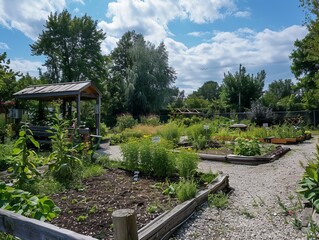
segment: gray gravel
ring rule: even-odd
[[[229,174],[230,185],[234,190],[229,197],[229,204],[227,208],[223,210],[218,210],[205,205],[198,211],[185,223],[180,228],[171,238],[175,240],[180,239],[186,240],[187,239],[247,239],[306,239],[306,232],[295,229],[292,223],[293,217],[283,215],[283,208],[279,206],[278,199],[289,207],[299,202],[295,191],[297,187],[297,183],[304,171],[299,162],[305,163],[314,157],[317,139],[313,139],[302,144],[289,146],[292,150],[277,161],[267,164],[256,166],[235,165],[223,163],[207,161],[201,161],[199,168],[203,171],[221,171],[225,174]]]

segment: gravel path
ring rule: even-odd
[[[302,144],[289,146],[292,150],[277,161],[267,164],[256,166],[235,165],[223,163],[207,161],[201,161],[199,168],[203,171],[221,171],[225,174],[229,174],[230,186],[235,190],[230,194],[228,207],[223,210],[219,210],[205,206],[205,205],[188,220],[171,238],[173,240],[184,239],[226,239],[264,239],[306,239],[306,234],[301,231],[294,228],[292,222],[292,217],[282,215],[283,209],[279,204],[278,199],[287,206],[292,206],[298,203],[297,196],[295,192],[297,183],[304,171],[300,164],[300,161],[304,163],[309,159],[313,158],[316,149],[317,137]]]

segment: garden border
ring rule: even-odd
[[[162,214],[140,229],[138,231],[138,239],[141,240],[168,239],[171,234],[193,214],[197,207],[208,201],[208,195],[219,191],[229,187],[229,175],[219,176],[213,183],[208,185],[208,189],[202,190],[197,193],[196,197],[190,200],[184,202],[180,204],[171,210],[167,211]]]
[[[287,147],[277,146],[275,150],[265,155],[261,156],[251,156],[231,155],[233,154],[225,155],[218,155],[199,153],[198,156],[203,160],[218,161],[230,163],[234,164],[251,165],[256,165],[268,163],[278,159],[289,151],[291,150],[291,149]]]

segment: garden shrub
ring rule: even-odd
[[[123,156],[124,163],[125,167],[129,170],[140,170],[139,163],[139,151],[140,145],[138,141],[131,141],[127,143],[121,145],[121,148]]]
[[[161,124],[160,119],[158,116],[154,115],[150,115],[148,116],[142,116],[140,117],[140,121],[141,123],[146,125],[157,126]]]
[[[10,165],[10,157],[12,153],[13,149],[13,144],[0,144],[0,171],[3,171],[7,169]]]
[[[152,162],[152,144],[149,140],[146,140],[142,141],[139,149],[140,155],[140,169],[142,172],[147,173],[152,170],[153,165]]]
[[[182,202],[186,201],[195,197],[197,192],[197,187],[196,183],[192,180],[186,180],[184,179],[175,185],[175,187],[176,195],[179,201]]]
[[[177,158],[176,163],[179,174],[179,176],[184,178],[187,179],[192,179],[194,175],[196,172],[199,160],[199,158],[197,154],[192,152],[185,151],[181,151],[177,156]]]
[[[235,143],[234,154],[238,155],[251,156],[259,155],[261,154],[261,150],[259,141],[256,138],[252,139],[236,138]]]
[[[175,164],[174,157],[173,153],[169,152],[165,146],[166,145],[160,144],[156,144],[156,143],[152,145],[152,165],[153,175],[156,177],[170,177],[175,173],[176,169]]]
[[[206,147],[208,143],[211,139],[212,129],[208,126],[210,125],[205,125],[201,123],[190,126],[187,130],[187,133],[188,137],[192,144],[194,148],[198,149],[202,149]]]
[[[176,168],[173,154],[168,151],[167,143],[153,143],[148,139],[140,141],[131,141],[125,144],[121,145],[122,155],[123,153],[124,164],[127,169],[132,171],[139,170],[145,174],[150,175],[157,177],[170,177],[176,172]]]
[[[170,141],[176,144],[178,143],[181,135],[181,131],[179,126],[175,123],[174,122],[170,122],[162,127],[158,133],[159,135],[165,139]]]
[[[126,115],[119,116],[117,117],[117,121],[116,126],[120,132],[121,131],[122,131],[126,129],[127,128],[131,128],[137,124],[137,120],[134,119],[132,115],[128,114],[124,114]]]

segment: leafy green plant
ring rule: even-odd
[[[1,171],[5,170],[11,166],[12,162],[10,158],[10,157],[12,154],[13,148],[13,144],[0,144],[0,171]]]
[[[192,152],[186,151],[181,151],[177,156],[177,158],[176,163],[179,174],[179,176],[188,179],[192,179],[194,175],[196,172],[199,160],[199,158],[197,154]]]
[[[75,181],[81,180],[82,160],[78,157],[79,153],[79,149],[81,149],[81,144],[74,146],[72,144],[68,139],[68,134],[67,127],[70,123],[68,121],[63,119],[56,113],[52,118],[54,125],[50,128],[53,130],[48,130],[52,135],[50,136],[52,145],[52,152],[49,157],[50,161],[49,169],[57,181],[58,181],[64,185],[67,186],[71,184]]]
[[[202,149],[205,148],[210,140],[212,132],[212,131],[211,127],[207,124],[205,125],[201,123],[197,123],[199,124],[192,125],[187,129],[187,133],[188,137],[192,144],[194,148],[198,149]]]
[[[222,208],[226,208],[228,204],[228,197],[225,193],[221,192],[219,193],[209,194],[208,198],[208,202],[209,206],[213,206],[219,209]]]
[[[152,172],[153,176],[158,177],[171,177],[176,171],[175,161],[173,153],[169,152],[165,145],[165,144],[158,143],[154,143],[153,145],[152,143]]]
[[[182,202],[186,201],[195,197],[197,192],[197,187],[196,183],[192,180],[184,180],[184,179],[175,185],[176,193],[176,195],[179,201]]]
[[[144,140],[143,142],[142,140],[140,147],[139,147],[140,165],[140,170],[145,173],[146,173],[152,169],[152,143],[148,140]]]
[[[255,138],[250,140],[248,139],[240,138],[236,138],[235,143],[234,154],[248,156],[252,156],[259,155],[261,154],[261,150],[259,141],[256,139]]]
[[[147,212],[151,214],[156,213],[158,210],[158,206],[155,204],[151,204],[151,205],[147,207]]]
[[[55,206],[54,202],[46,196],[42,197],[39,197],[28,192],[22,190],[7,186],[4,182],[0,182],[0,208],[18,213],[23,215],[27,217],[34,218],[42,221],[47,220],[51,220],[56,217],[60,210],[59,208]]]
[[[139,147],[140,145],[138,141],[131,141],[127,143],[122,145],[121,146],[122,154],[123,156],[124,164],[128,170],[139,170]]]
[[[217,173],[213,173],[211,170],[207,173],[204,173],[200,172],[199,175],[200,179],[205,183],[209,183],[208,184],[212,182],[218,175]]]
[[[177,144],[179,141],[181,135],[181,131],[179,126],[175,123],[173,122],[171,122],[165,125],[159,130],[158,134],[165,139],[174,143],[175,144]]]
[[[35,147],[39,148],[39,143],[33,138],[32,133],[29,129],[27,125],[23,125],[19,133],[19,137],[14,145],[12,156],[13,166],[12,165],[13,170],[12,177],[17,179],[16,185],[21,188],[26,184],[32,182],[36,176],[40,176],[36,166],[32,159],[35,158],[36,154],[35,151],[28,148],[28,143],[31,142]]]
[[[310,201],[313,205],[317,212],[319,212],[319,173],[318,175],[319,169],[319,144],[315,147],[317,148],[317,152],[316,159],[312,161],[309,161],[307,166],[305,168],[305,172],[302,178],[299,182],[299,187],[298,192],[303,195],[304,198]]]

